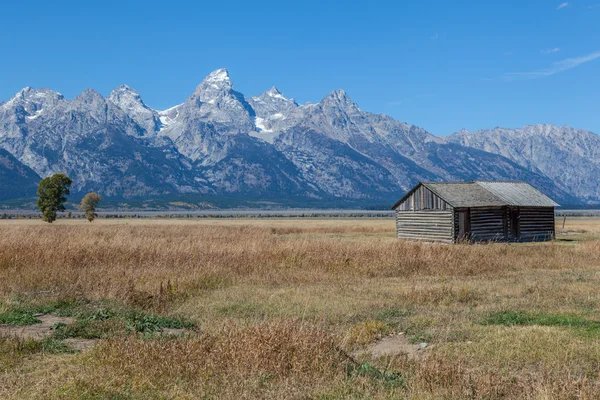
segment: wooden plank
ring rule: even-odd
[[[411,193],[401,203],[396,206],[396,211],[423,210],[443,210],[445,211],[451,209],[450,205],[423,185],[420,185],[415,188],[413,188]]]

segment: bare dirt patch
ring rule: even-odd
[[[74,319],[70,317],[61,317],[49,314],[35,317],[41,321],[41,323],[23,326],[4,325],[0,325],[0,336],[7,336],[16,337],[20,339],[25,339],[40,340],[51,336],[54,330],[58,324],[70,324],[74,322]],[[73,350],[80,351],[91,349],[96,344],[97,339],[69,338],[61,341]]]
[[[192,333],[192,331],[187,329],[181,328],[161,328],[160,332],[166,335],[170,335],[179,336]]]
[[[368,354],[375,358],[386,356],[393,356],[406,355],[409,359],[418,360],[423,360],[427,358],[431,345],[425,343],[411,344],[405,334],[401,333],[385,337],[371,344],[364,348],[353,353],[353,356],[358,356]]]
[[[53,330],[57,324],[70,324],[74,322],[74,319],[69,317],[60,317],[51,315],[36,316],[42,322],[36,324],[24,326],[0,325],[0,335],[9,336],[15,336],[22,339],[33,339],[37,340],[45,338],[51,335]]]
[[[92,339],[72,338],[62,340],[66,345],[73,350],[79,351],[83,351],[88,350],[94,347],[98,340],[99,339]]]

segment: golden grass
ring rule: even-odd
[[[183,315],[199,323],[202,333],[173,339],[120,335],[101,342],[93,352],[73,355],[15,353],[15,345],[4,345],[16,355],[0,369],[0,398],[196,398],[200,397],[243,398],[335,398],[358,397],[389,398],[598,398],[599,392],[600,338],[565,327],[481,325],[484,316],[493,311],[512,310],[575,315],[599,321],[600,220],[568,219],[566,229],[577,234],[561,235],[556,242],[529,244],[445,245],[395,240],[393,220],[284,219],[162,220],[98,220],[91,224],[76,220],[61,220],[51,226],[32,220],[0,221],[0,298],[4,308],[16,302],[42,302],[57,299],[109,299],[158,313]],[[359,370],[343,353],[392,330],[405,331],[411,341],[425,341],[435,344],[426,360],[414,361],[401,356],[390,359],[360,359],[358,363],[369,361],[379,373]]]
[[[164,338],[160,340],[145,340],[134,337],[107,341],[98,346],[90,356],[92,363],[87,365],[89,375],[98,374],[99,382],[112,377],[115,388],[130,385],[145,391],[149,388],[168,393],[175,384],[185,387],[185,391],[199,397],[240,393],[259,398],[260,382],[284,384],[287,389],[300,393],[308,387],[315,387],[333,379],[342,374],[345,360],[339,352],[331,335],[317,328],[287,321],[276,323],[262,323],[252,326],[229,325],[213,335],[206,334],[190,338]],[[115,382],[113,376],[116,369],[122,370],[121,380]]]

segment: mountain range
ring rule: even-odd
[[[55,91],[26,87],[0,106],[0,200],[33,196],[40,177],[63,171],[73,179],[72,191],[76,194],[95,191],[108,198],[123,199],[150,198],[222,198],[263,200],[283,204],[285,199],[333,204],[390,204],[418,181],[519,180],[527,181],[562,204],[600,203],[600,137],[588,131],[550,125],[537,125],[516,129],[498,128],[473,132],[463,130],[446,137],[438,137],[417,126],[397,121],[386,115],[362,111],[343,90],[332,91],[317,103],[300,105],[274,87],[256,97],[247,97],[235,90],[227,70],[219,69],[206,77],[183,103],[163,111],[155,110],[146,105],[138,92],[126,85],[117,87],[106,98],[89,88],[70,101]]]

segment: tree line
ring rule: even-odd
[[[45,178],[39,183],[37,191],[38,198],[37,202],[37,206],[42,213],[44,221],[51,223],[57,219],[57,212],[66,210],[64,205],[67,201],[67,197],[70,193],[70,188],[72,181],[66,174],[55,174],[50,177]],[[90,192],[83,197],[80,206],[89,222],[93,221],[97,215],[95,212],[97,206],[103,198],[95,192]]]

